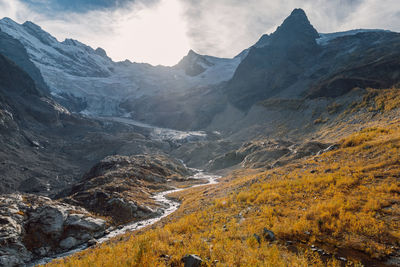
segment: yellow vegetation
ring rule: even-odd
[[[339,149],[264,172],[248,176],[237,175],[225,180],[216,188],[204,187],[189,190],[179,195],[183,203],[179,211],[167,222],[157,228],[130,235],[121,241],[115,241],[77,254],[72,257],[52,263],[51,266],[181,266],[180,258],[187,254],[198,254],[204,259],[207,266],[290,266],[321,265],[338,266],[339,262],[334,259],[322,262],[317,254],[302,248],[298,253],[290,252],[285,245],[285,241],[300,241],[304,244],[322,244],[333,252],[335,247],[351,249],[364,252],[374,258],[380,258],[390,254],[400,238],[400,128],[394,124],[389,128],[374,128],[366,129],[343,140]],[[261,236],[264,228],[272,230],[280,241],[271,243],[262,239],[260,244],[254,236],[255,233]],[[164,254],[172,257],[167,260],[159,256]]]
[[[393,247],[400,246],[400,129],[398,121],[364,129],[341,140],[338,149],[319,155],[296,161],[284,166],[261,172],[254,170],[237,171],[222,179],[218,186],[207,186],[189,189],[172,195],[182,201],[182,205],[177,212],[152,227],[114,240],[64,259],[53,262],[50,266],[182,266],[180,259],[186,254],[198,254],[207,266],[339,266],[341,262],[332,257],[321,259],[318,254],[308,249],[314,244],[333,254],[339,251],[358,251],[372,259],[380,259],[392,253]],[[397,88],[378,91],[370,89],[361,104],[353,105],[356,109],[365,108],[376,111],[387,111],[400,107],[400,96]],[[264,228],[274,231],[278,241],[270,242],[263,238],[259,241],[254,234],[262,237]],[[349,253],[350,264],[357,266],[358,258]],[[297,251],[290,250],[287,241],[293,241]],[[333,109],[337,110],[340,106],[335,105]]]
[[[394,87],[390,89],[374,89],[368,88],[362,102],[356,105],[355,104],[355,109],[366,108],[370,111],[379,111],[381,112],[386,111],[390,111],[400,107],[400,88]]]

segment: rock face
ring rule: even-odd
[[[26,195],[12,194],[12,195],[0,195],[0,266],[19,266],[36,259],[49,256],[66,251],[72,248],[85,243],[95,237],[99,237],[103,235],[107,224],[104,220],[92,217],[86,210],[69,205],[61,202],[53,201],[48,198],[31,195]]]
[[[157,156],[138,155],[129,157],[125,156],[109,156],[97,164],[84,176],[82,181],[71,188],[64,191],[59,197],[63,197],[68,202],[72,204],[82,206],[93,212],[106,216],[110,216],[116,224],[142,219],[158,215],[157,205],[151,197],[154,192],[161,191],[169,189],[168,183],[176,181],[185,181],[187,176],[191,175],[192,171],[188,169],[180,162],[161,155]]]

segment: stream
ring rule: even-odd
[[[180,203],[171,199],[166,196],[169,194],[182,191],[191,188],[200,187],[200,186],[216,184],[218,183],[217,179],[221,177],[219,176],[205,173],[200,170],[194,170],[197,172],[192,176],[188,178],[201,179],[206,179],[208,183],[194,185],[194,186],[183,188],[177,188],[170,190],[157,193],[153,197],[161,206],[159,209],[161,212],[163,214],[157,217],[134,222],[123,225],[111,231],[107,234],[97,240],[98,243],[102,243],[107,241],[114,237],[146,227],[155,223],[166,217],[176,211],[179,207]],[[50,262],[53,260],[63,258],[84,250],[88,248],[88,244],[84,244],[69,251],[49,257],[43,258],[27,266],[33,266],[42,265]]]

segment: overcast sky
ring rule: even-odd
[[[262,34],[272,32],[294,8],[300,7],[305,10],[311,22],[319,32],[330,32],[361,28],[379,28],[400,32],[400,0],[236,0],[0,0],[0,17],[9,17],[21,23],[27,20],[33,21],[61,41],[67,38],[76,39],[95,48],[100,47],[104,48],[110,57],[117,61],[127,59],[137,62],[145,62],[153,64],[174,65],[191,49],[199,53],[222,57],[233,57],[241,51],[255,43]]]

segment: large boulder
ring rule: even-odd
[[[22,266],[36,259],[47,257],[64,252],[103,235],[106,227],[106,222],[101,219],[95,218],[84,209],[70,205],[44,197],[28,195],[11,194],[13,195],[0,195],[0,266]]]
[[[200,257],[196,255],[192,255],[188,254],[189,255],[185,255],[181,260],[184,264],[184,267],[200,267],[203,261]]]

